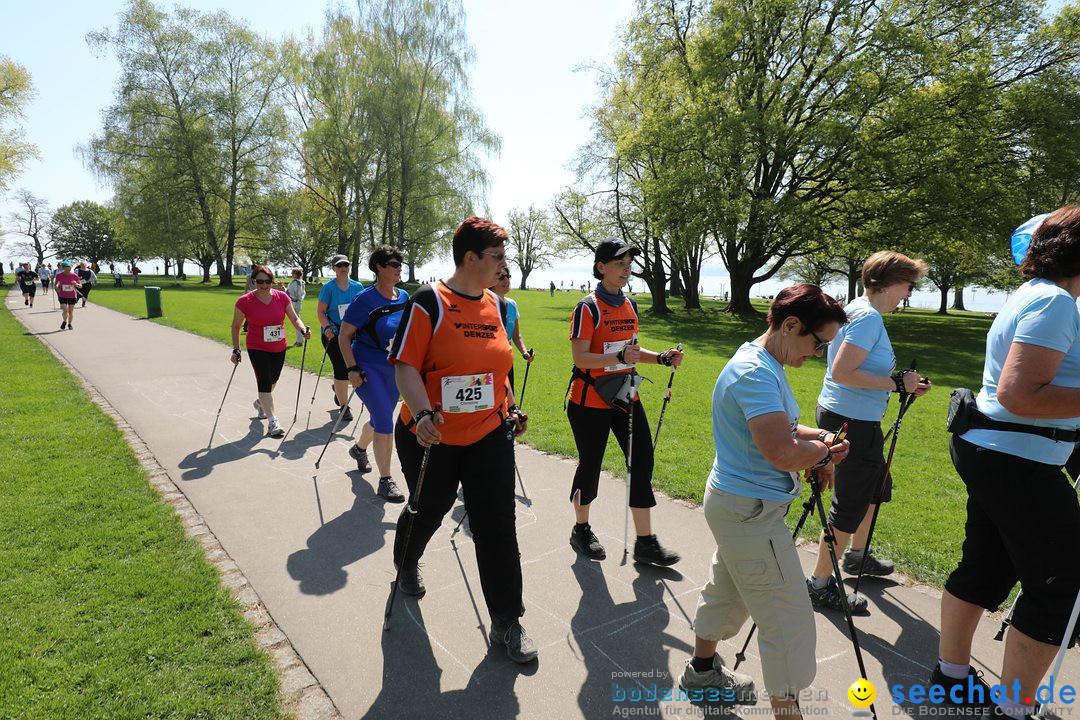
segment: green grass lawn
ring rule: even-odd
[[[253,631],[194,541],[189,540],[173,511],[148,484],[145,473],[112,420],[87,398],[79,383],[6,311],[0,311],[0,448],[0,600],[0,718],[280,718],[276,676],[269,658],[253,643]]]
[[[917,358],[919,370],[934,381],[935,390],[914,404],[905,419],[894,462],[894,501],[882,510],[873,543],[881,555],[894,558],[901,569],[922,580],[941,585],[960,555],[966,493],[949,460],[945,416],[950,389],[963,385],[978,387],[983,357],[985,334],[992,320],[980,314],[961,313],[944,317],[925,311],[911,310],[884,318],[901,366]],[[657,451],[655,485],[672,496],[700,502],[714,455],[711,433],[710,396],[717,375],[736,348],[764,331],[764,318],[750,320],[729,316],[710,301],[699,311],[676,310],[666,318],[648,314],[648,295],[635,296],[642,310],[641,339],[645,347],[658,351],[682,342],[688,358],[677,374]],[[530,429],[525,440],[540,449],[573,457],[577,454],[562,405],[570,370],[569,317],[580,294],[558,292],[552,298],[547,291],[514,291],[522,313],[522,331],[527,344],[537,351],[523,405],[530,414]],[[163,287],[164,323],[227,342],[232,303],[241,291],[202,286],[195,280],[171,288],[172,281],[155,278]],[[824,360],[816,360],[799,369],[788,369],[788,376],[801,407],[805,424],[814,425],[814,409],[824,372]],[[146,316],[142,289],[99,287],[93,297],[98,302],[133,315]],[[654,432],[670,370],[649,364],[641,370],[653,383],[645,383],[641,393]],[[621,475],[625,468],[612,438],[605,467]],[[317,288],[311,285],[302,313],[306,322],[314,323]],[[815,538],[821,527],[812,519],[802,533]],[[308,368],[316,367],[322,348],[308,354]],[[884,422],[891,423],[897,410],[894,398]],[[526,368],[517,358],[519,391]],[[299,350],[290,350],[290,363],[299,364]],[[622,502],[619,498],[601,498],[600,502]],[[798,506],[788,519],[794,526]]]

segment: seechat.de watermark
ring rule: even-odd
[[[915,684],[908,686],[896,684],[890,687],[891,698],[895,704],[934,705],[948,704],[955,705],[972,705],[1011,702],[1030,705],[1039,704],[1047,705],[1052,704],[1057,707],[1072,705],[1076,699],[1076,689],[1071,685],[1056,685],[1054,676],[1050,676],[1046,683],[1038,687],[1033,697],[1029,696],[1022,696],[1019,679],[1008,685],[996,684],[990,686],[989,692],[975,680],[974,676],[969,675],[966,684],[957,684],[948,689],[940,685]]]

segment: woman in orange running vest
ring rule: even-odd
[[[633,257],[641,251],[616,238],[601,242],[596,248],[593,274],[599,280],[594,291],[577,304],[572,315],[570,336],[574,365],[567,412],[579,455],[579,462],[570,493],[577,521],[570,536],[570,546],[587,557],[598,560],[606,558],[606,552],[589,525],[590,505],[597,495],[599,476],[609,434],[613,431],[623,451],[627,453],[629,413],[611,406],[597,390],[597,381],[615,375],[626,376],[640,362],[678,367],[684,357],[681,351],[672,348],[660,354],[643,349],[637,342],[638,318],[636,303],[622,292],[630,277]],[[679,555],[661,546],[652,532],[650,508],[657,504],[652,490],[653,448],[648,422],[640,402],[634,402],[630,506],[637,537],[634,546],[634,561],[668,567],[680,559]]]
[[[514,361],[506,331],[506,306],[490,288],[505,268],[504,246],[508,232],[489,220],[473,217],[464,221],[453,236],[454,273],[446,280],[423,286],[407,301],[389,357],[404,404],[395,427],[395,443],[411,500],[399,519],[394,546],[395,564],[400,567],[399,591],[419,597],[426,592],[417,564],[424,548],[455,501],[460,483],[473,537],[483,593],[492,621],[490,639],[493,645],[502,645],[513,661],[524,664],[537,658],[537,648],[518,622],[523,613],[522,578],[515,519],[514,436],[525,432],[527,417],[518,411],[506,377]],[[431,447],[422,488],[416,492],[424,452]],[[408,521],[410,507],[416,512]]]

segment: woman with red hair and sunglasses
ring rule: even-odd
[[[284,436],[285,431],[280,425],[274,412],[272,392],[280,376],[288,346],[284,328],[284,318],[288,318],[299,334],[309,339],[310,332],[297,315],[287,293],[273,288],[274,274],[270,267],[257,265],[252,268],[251,278],[256,289],[243,295],[236,301],[232,325],[233,350],[231,360],[234,365],[242,362],[239,341],[241,326],[247,322],[246,349],[257,380],[258,398],[253,404],[260,417],[266,416],[268,420],[268,436],[277,438]]]

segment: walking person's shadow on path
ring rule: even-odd
[[[292,553],[285,562],[289,576],[298,582],[301,593],[312,595],[327,595],[343,588],[347,584],[348,574],[345,568],[363,558],[378,552],[386,543],[387,534],[395,529],[397,515],[393,511],[387,512],[387,506],[376,495],[370,484],[354,477],[353,490],[356,495],[352,507],[319,527],[307,540],[307,547]]]
[[[253,418],[249,424],[248,432],[242,437],[231,442],[214,445],[212,438],[210,447],[202,447],[190,453],[179,462],[178,466],[181,471],[181,479],[185,481],[197,480],[209,476],[215,467],[242,459],[254,453],[265,454],[272,457],[277,453],[270,447],[255,448],[255,446],[266,437],[262,421]]]
[[[515,684],[520,676],[534,674],[538,667],[536,662],[525,665],[518,665],[510,661],[501,647],[491,647],[473,671],[464,688],[444,692],[441,687],[443,670],[439,662],[461,663],[457,659],[441,653],[439,659],[435,658],[422,611],[422,603],[399,594],[393,616],[391,630],[382,633],[383,670],[379,694],[365,715],[365,720],[380,720],[384,718],[429,718],[473,720],[478,717],[491,718],[517,718],[522,711],[515,690]],[[435,630],[436,634],[449,636],[471,622],[471,618],[459,618],[458,627],[442,627]]]
[[[593,562],[579,555],[571,566],[581,591],[581,599],[571,622],[571,632],[586,669],[586,679],[578,693],[578,703],[583,717],[610,717],[620,707],[634,708],[636,712],[653,715],[661,714],[657,696],[677,682],[668,675],[670,650],[677,649],[689,655],[693,649],[686,639],[667,633],[671,615],[664,601],[664,579],[675,580],[682,576],[673,569],[637,566],[638,576],[631,582],[635,600],[627,603],[615,604],[600,563]],[[625,673],[638,673],[637,677],[626,677]],[[629,702],[632,695],[640,699]]]

